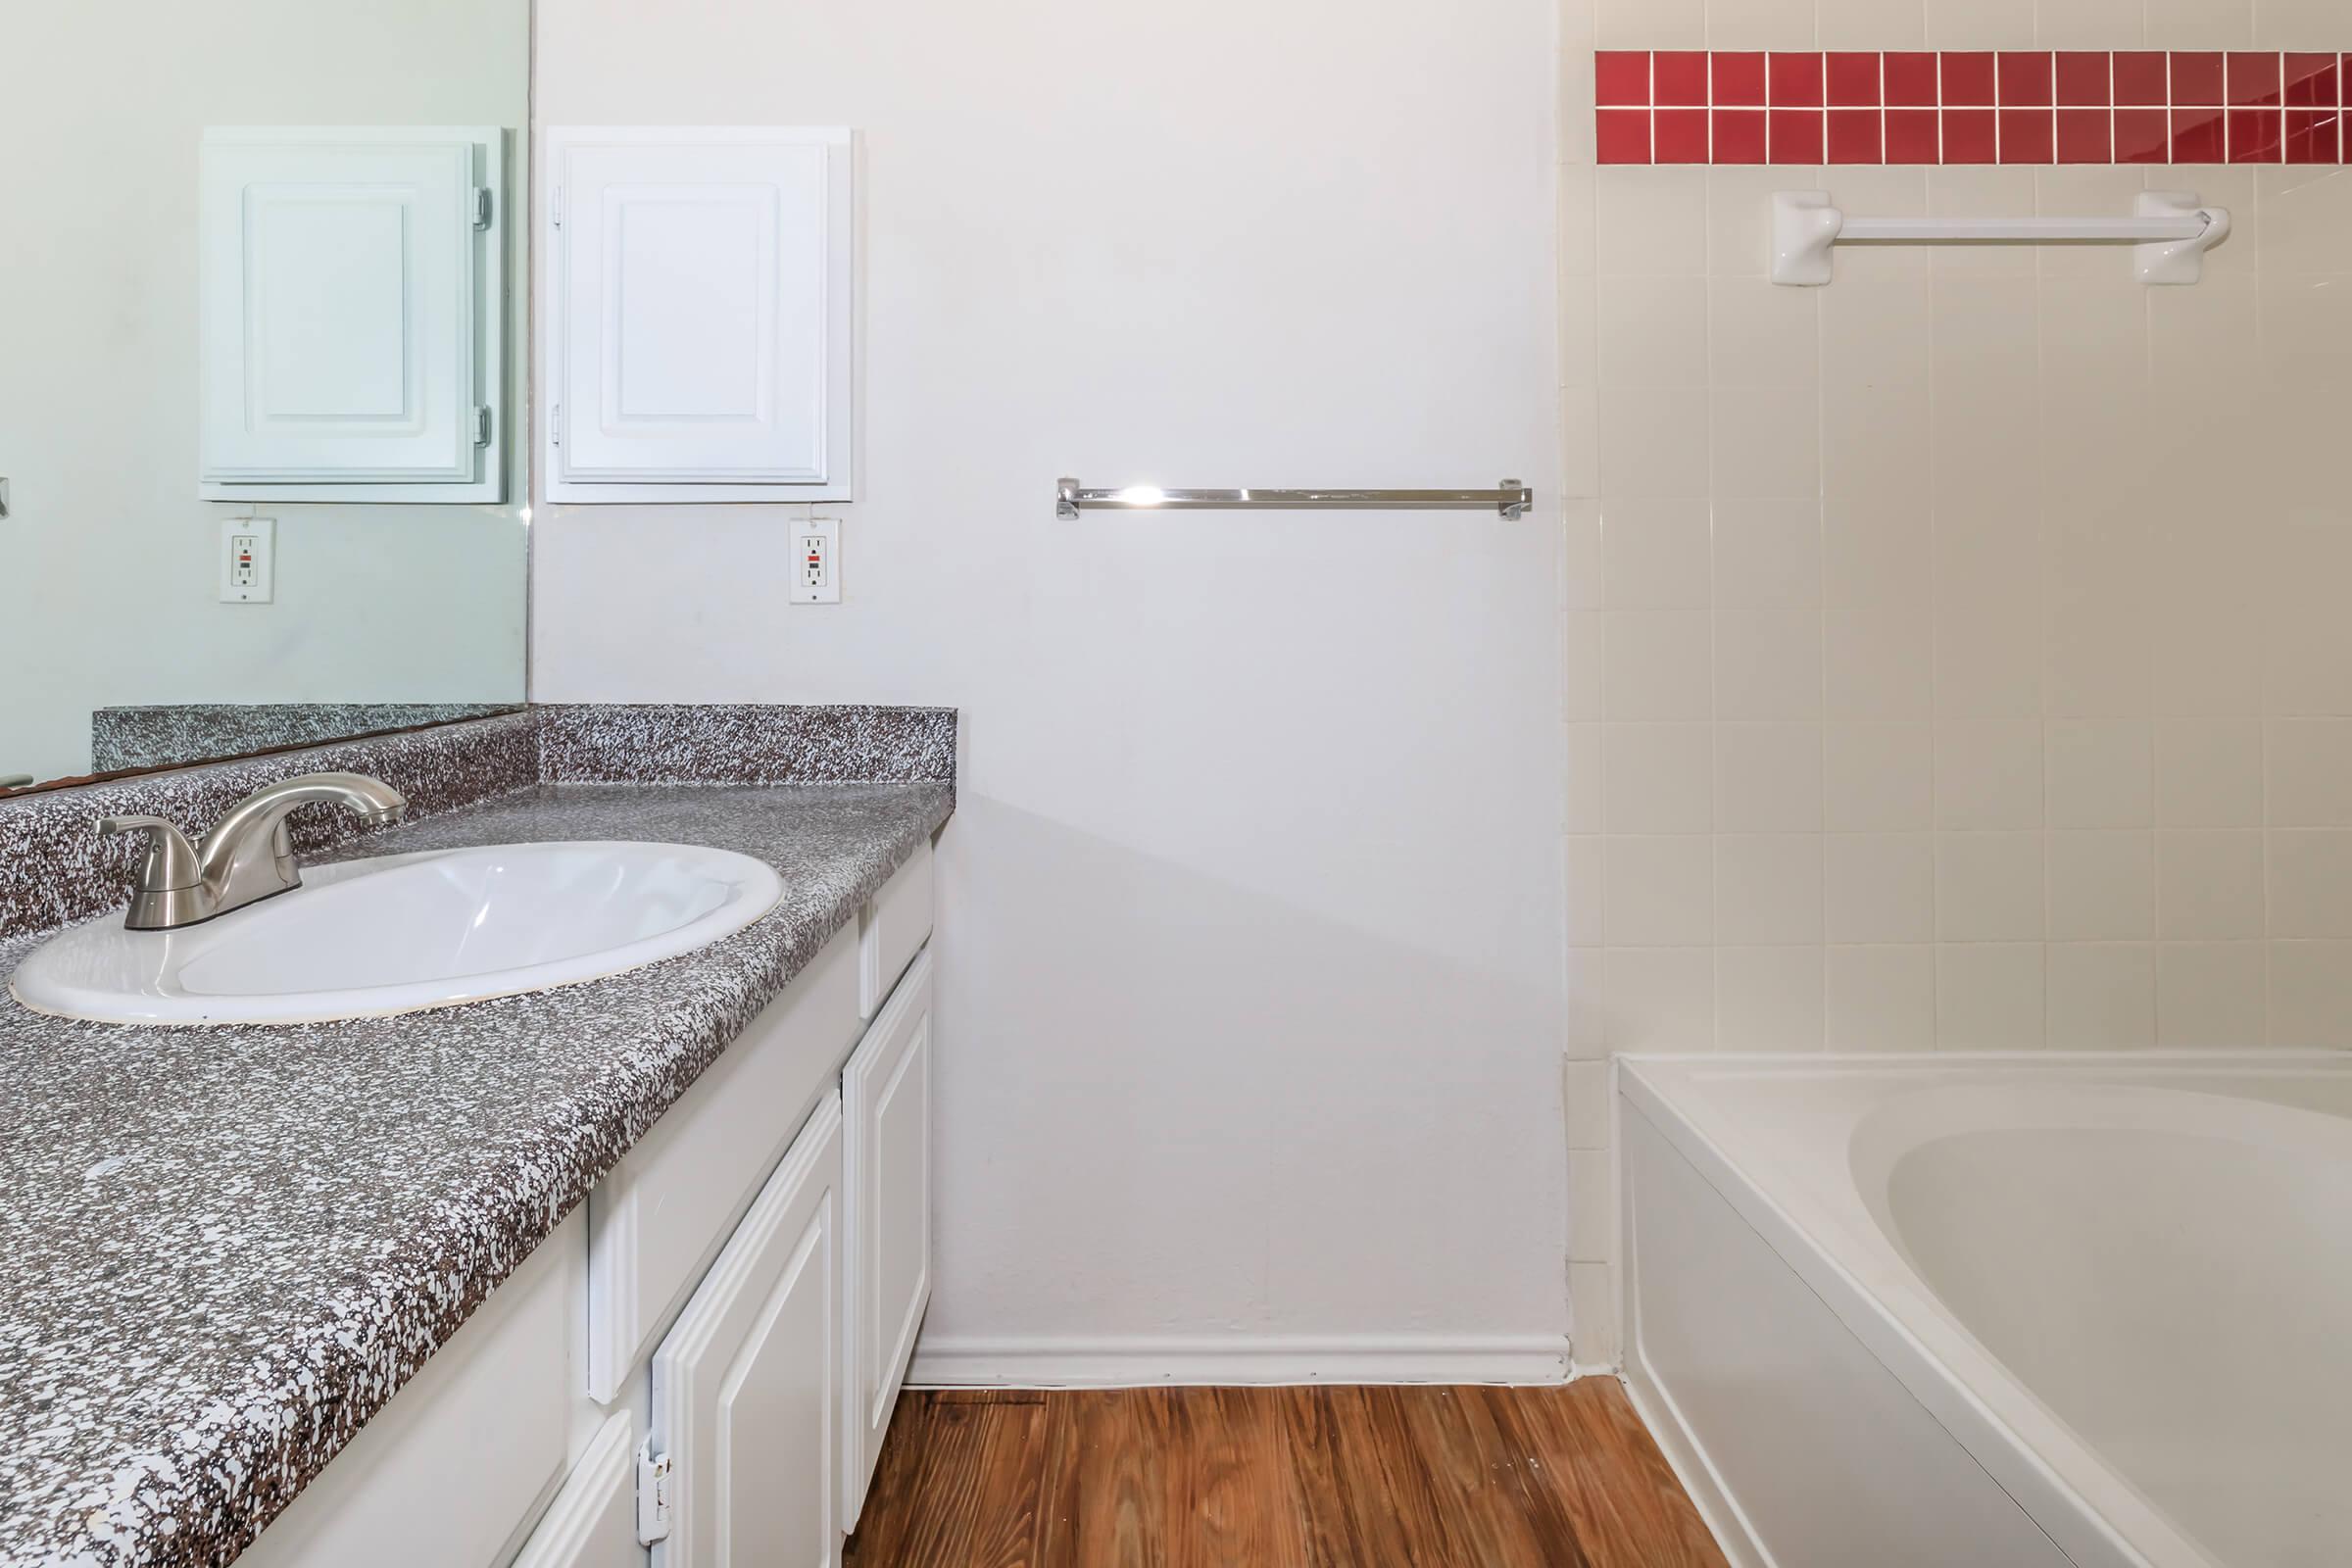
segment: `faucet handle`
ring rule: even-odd
[[[197,852],[182,832],[168,819],[148,814],[101,818],[97,824],[100,835],[110,837],[138,831],[149,834],[146,858],[139,876],[138,887],[142,892],[175,891],[196,887],[200,877]]]

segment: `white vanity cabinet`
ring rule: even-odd
[[[590,1192],[584,1212],[567,1219],[260,1539],[241,1561],[275,1568],[798,1568],[834,1564],[859,1510],[930,1294],[931,863],[926,842]]]
[[[929,1147],[931,1089],[931,981],[928,952],[918,955],[843,1072],[842,1096],[848,1174],[849,1296],[855,1314],[848,1328],[842,1511],[844,1528],[854,1530],[930,1295],[931,1212]]]

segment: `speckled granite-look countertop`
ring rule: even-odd
[[[0,999],[0,1563],[213,1565],[232,1558],[423,1362],[954,808],[952,782],[807,786],[539,785],[368,839],[345,854],[534,840],[618,838],[709,844],[757,855],[785,873],[784,901],[755,925],[701,952],[585,985],[399,1017],[276,1028],[140,1028],[57,1021]],[[0,943],[0,975],[12,970],[37,937]]]

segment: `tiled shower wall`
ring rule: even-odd
[[[1870,1051],[2352,1045],[2352,174],[2334,168],[1594,167],[1593,50],[2343,49],[2352,13],[2323,0],[1561,0],[1563,474],[1570,529],[1564,605],[1572,1265],[1579,1362],[1614,1356],[1604,1055],[1611,1051]],[[2127,248],[1841,248],[1829,288],[1777,288],[1764,278],[1769,193],[1810,186],[1857,214],[2128,214],[2139,188],[2182,188],[2232,210],[2236,229],[2196,287],[2141,287]]]

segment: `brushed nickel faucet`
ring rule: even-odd
[[[406,797],[378,779],[346,771],[294,776],[266,786],[240,801],[195,845],[172,822],[152,814],[103,818],[97,825],[102,836],[143,831],[149,835],[147,852],[123,924],[129,930],[169,930],[195,924],[302,885],[285,819],[293,808],[315,802],[338,803],[370,823],[396,821],[407,808]]]

